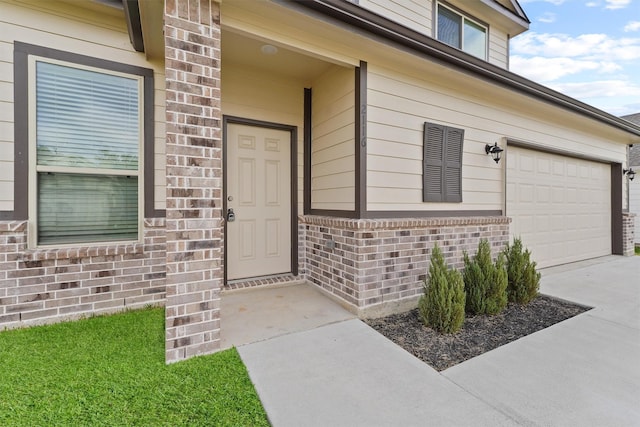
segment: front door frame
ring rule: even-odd
[[[226,285],[228,280],[227,275],[227,264],[228,260],[227,243],[227,224],[226,220],[227,204],[227,185],[228,179],[227,170],[227,128],[228,124],[235,124],[273,129],[290,132],[290,174],[291,186],[290,190],[291,210],[291,252],[290,256],[291,260],[291,272],[294,276],[298,276],[298,216],[297,207],[298,203],[297,192],[298,188],[297,177],[297,127],[295,126],[240,117],[236,116],[223,115],[222,159],[223,161],[223,187],[222,192],[223,208],[222,213],[225,220],[224,223],[224,285]]]

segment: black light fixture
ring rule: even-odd
[[[628,168],[630,169],[623,169],[623,175],[625,175],[626,174],[629,180],[633,181],[634,178],[636,173],[635,172],[632,168]]]
[[[504,150],[498,146],[496,141],[496,143],[492,146],[486,143],[485,150],[485,151],[487,155],[491,155],[496,164],[499,163],[499,162],[501,158],[501,154]]]

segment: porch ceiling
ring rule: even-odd
[[[328,62],[297,52],[286,47],[270,41],[261,40],[228,30],[223,30],[221,38],[222,50],[222,68],[229,64],[237,66],[246,67],[303,81],[309,83],[323,73],[332,65]],[[262,53],[261,48],[265,45],[271,45],[277,47],[277,53],[269,55]]]

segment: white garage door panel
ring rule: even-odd
[[[540,268],[611,254],[611,230],[610,165],[514,147],[507,149],[507,172],[506,201],[507,216],[512,217],[511,238],[520,236],[525,246],[530,249]]]

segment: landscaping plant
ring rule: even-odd
[[[471,260],[466,252],[464,254],[464,265],[463,276],[466,295],[466,311],[473,314],[485,314],[494,315],[499,313],[507,306],[507,274],[504,262],[504,256],[501,252],[494,263],[491,257],[491,251],[489,242],[485,239],[481,239],[476,255]]]
[[[508,244],[504,251],[506,261],[508,280],[507,292],[509,301],[515,302],[519,304],[526,304],[537,297],[541,275],[536,270],[536,262],[530,260],[530,250],[523,250],[522,242],[520,238],[515,238],[512,246]]]
[[[442,333],[454,333],[460,329],[464,321],[465,309],[465,293],[463,280],[460,272],[447,266],[440,248],[436,244],[432,252],[429,273],[424,285],[424,293],[419,302],[419,312],[422,323]]]

